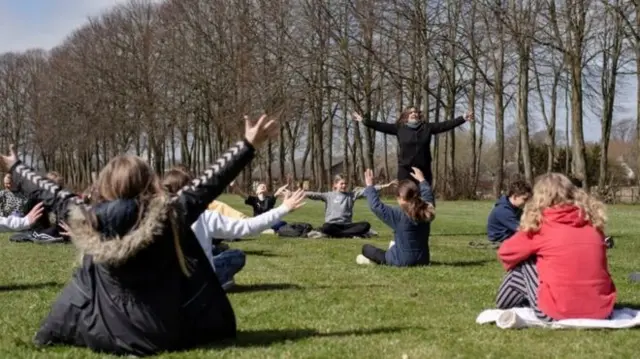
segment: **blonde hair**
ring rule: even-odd
[[[607,219],[605,209],[605,205],[599,201],[582,189],[574,185],[570,179],[564,175],[559,173],[549,173],[539,177],[534,185],[532,199],[526,203],[523,212],[519,229],[526,232],[537,232],[540,228],[543,218],[542,212],[547,208],[564,205],[569,205],[577,207],[585,220],[590,222],[594,227],[601,231],[604,231]]]

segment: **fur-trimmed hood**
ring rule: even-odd
[[[91,255],[95,263],[117,266],[123,263],[151,244],[157,238],[162,234],[165,228],[170,211],[170,197],[163,195],[152,198],[148,204],[142,219],[136,224],[139,207],[135,201],[108,202],[100,204],[93,210],[102,228],[97,229],[93,227],[88,219],[91,214],[87,213],[86,207],[76,206],[70,208],[68,219],[68,224],[71,230],[71,240],[80,251],[82,255]]]

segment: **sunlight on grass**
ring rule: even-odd
[[[247,266],[236,278],[238,289],[230,295],[238,321],[238,341],[234,346],[214,349],[204,349],[158,356],[162,358],[347,358],[402,358],[404,353],[410,358],[575,358],[636,357],[640,332],[635,330],[605,331],[557,331],[534,329],[506,331],[490,326],[479,326],[473,321],[481,310],[492,306],[496,289],[503,273],[493,250],[469,248],[469,241],[484,241],[486,216],[492,205],[488,202],[440,202],[432,231],[431,246],[432,259],[436,264],[426,268],[403,269],[355,265],[355,258],[364,242],[386,248],[392,234],[366,209],[366,202],[359,201],[354,220],[369,220],[381,236],[371,240],[330,240],[280,239],[275,236],[264,236],[230,244],[248,252]],[[1,358],[107,358],[78,348],[58,348],[39,351],[31,346],[31,339],[60,289],[70,277],[75,253],[69,245],[42,246],[9,243],[5,235],[0,243],[0,352]],[[609,252],[611,269],[619,291],[619,302],[640,305],[639,286],[628,283],[626,276],[631,271],[640,269],[640,243],[634,239],[640,228],[640,207],[622,206],[611,208],[609,234],[616,237],[616,248]],[[319,225],[322,218],[322,204],[310,202],[306,207],[288,217],[287,221],[301,221]],[[222,200],[250,215],[250,210],[236,197],[223,197]]]

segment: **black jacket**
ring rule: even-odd
[[[190,226],[254,156],[254,148],[243,140],[232,147],[200,177],[181,190],[176,197],[159,196],[151,200],[138,222],[138,203],[134,200],[118,200],[99,204],[91,209],[83,205],[78,197],[36,174],[29,168],[18,162],[12,169],[13,177],[19,180],[25,193],[34,193],[41,188],[41,201],[53,200],[53,207],[62,214],[72,228],[73,236],[72,240],[81,252],[82,262],[55,302],[34,340],[37,345],[65,344],[88,347],[95,351],[117,354],[150,355],[165,351],[182,350],[229,338],[234,338],[236,334],[235,316],[229,301]],[[185,276],[180,268],[169,217],[176,216],[179,243],[190,273],[189,277]],[[91,226],[87,220],[87,211],[93,211],[98,222]]]
[[[461,116],[455,119],[443,122],[433,123],[421,122],[417,128],[411,128],[404,124],[394,123],[385,123],[368,120],[363,120],[364,125],[377,131],[387,134],[397,136],[398,148],[397,152],[399,180],[410,179],[409,173],[411,172],[410,167],[417,167],[423,172],[428,182],[431,183],[432,174],[431,165],[432,160],[430,146],[431,136],[437,134],[451,130],[465,123],[465,119]]]

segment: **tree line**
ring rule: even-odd
[[[589,184],[604,188],[611,183],[612,171],[608,153],[621,78],[640,83],[640,3],[620,0],[482,0],[465,2],[449,0],[167,0],[160,3],[134,0],[92,17],[52,50],[37,49],[0,55],[0,146],[17,143],[24,160],[43,170],[57,169],[71,184],[84,185],[114,155],[127,152],[145,156],[159,173],[180,162],[197,172],[219,155],[242,131],[243,116],[265,112],[282,120],[280,140],[270,143],[253,164],[268,183],[311,178],[315,188],[328,188],[337,156],[351,182],[360,182],[364,168],[376,168],[388,178],[394,177],[395,139],[378,135],[351,120],[349,113],[355,110],[367,118],[385,122],[394,122],[404,108],[418,105],[432,122],[451,119],[469,109],[475,110],[477,121],[460,130],[440,135],[434,139],[434,187],[446,198],[474,197],[489,172],[492,192],[497,195],[509,181],[505,168],[512,161],[528,182],[542,172],[561,169]],[[589,151],[584,135],[584,121],[587,110],[602,122],[598,151]],[[640,152],[640,111],[632,140]],[[245,182],[257,171],[246,169]],[[640,157],[631,166],[640,168]]]

